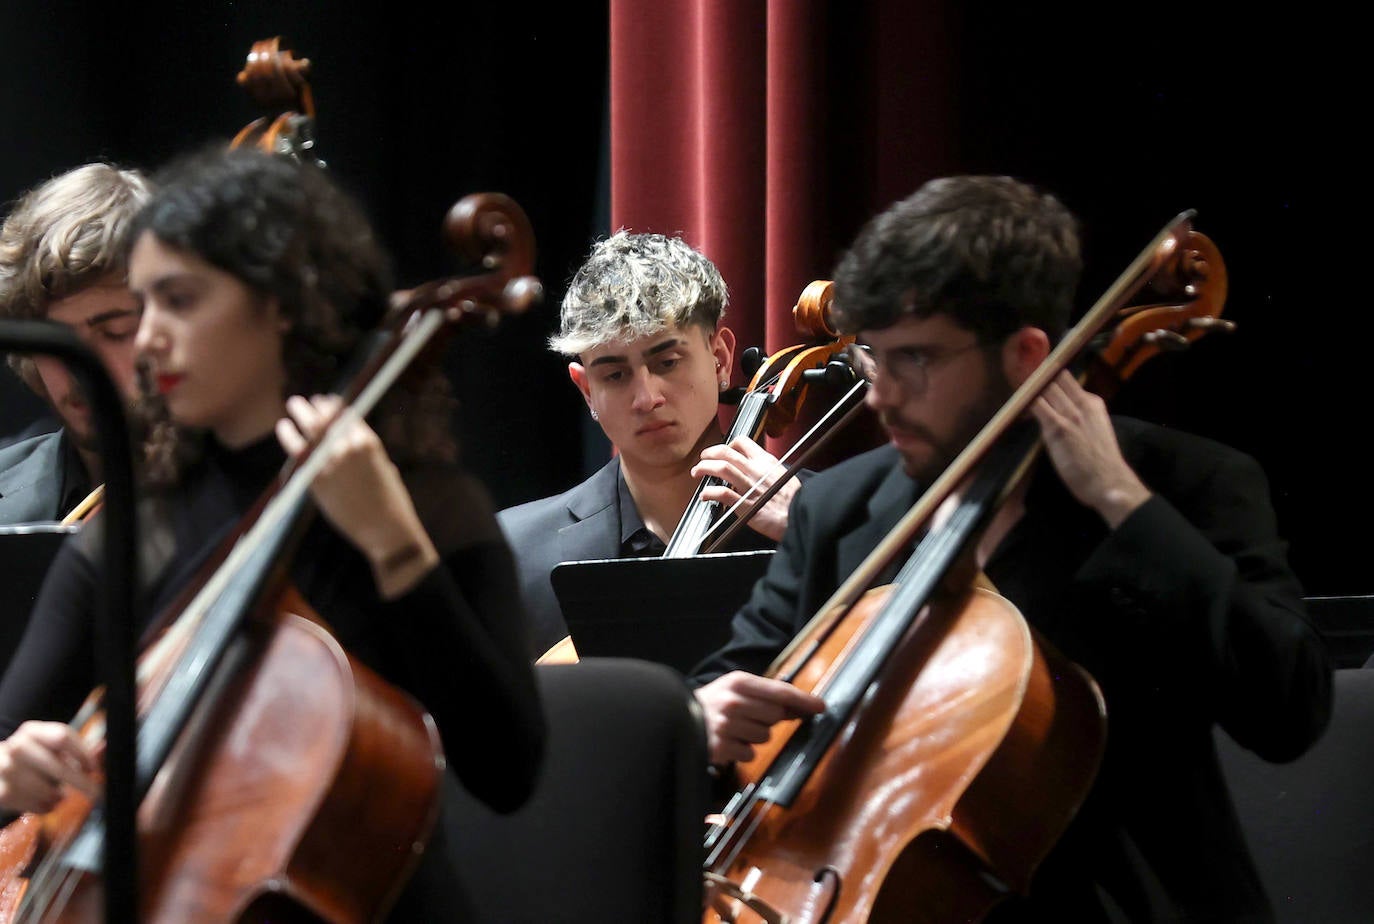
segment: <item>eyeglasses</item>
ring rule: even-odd
[[[871,367],[875,374],[878,368],[884,368],[889,376],[900,384],[907,393],[914,396],[922,394],[928,389],[931,369],[951,359],[974,350],[987,348],[989,344],[979,340],[965,346],[948,350],[911,347],[888,350],[880,357],[875,357]]]

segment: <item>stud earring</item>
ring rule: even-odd
[[[728,386],[728,380],[722,379],[719,383],[721,391],[725,390]]]
[[[599,421],[599,415],[595,409],[591,409],[590,412],[591,419],[594,421]]]

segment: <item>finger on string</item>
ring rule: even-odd
[[[309,440],[315,439],[323,428],[322,414],[309,399],[298,395],[288,397],[286,404],[286,409],[290,418],[294,421],[301,434]]]
[[[308,441],[300,432],[295,424],[288,418],[280,418],[275,425],[275,432],[279,442],[289,457],[298,459],[308,445]]]
[[[694,477],[714,477],[735,484],[744,479],[739,469],[727,460],[713,459],[698,462],[691,470]]]
[[[738,503],[741,496],[728,486],[724,485],[714,485],[703,488],[701,495],[703,501],[720,503],[728,507]]]
[[[738,681],[738,688],[740,692],[753,697],[770,701],[790,711],[805,713],[813,713],[823,711],[825,707],[822,698],[806,691],[792,684],[772,678],[746,674]]]
[[[65,757],[41,747],[26,752],[27,761],[23,765],[25,770],[33,771],[43,784],[50,787],[65,784],[79,791],[90,794],[94,791],[94,785],[86,774],[76,766],[70,765]]]
[[[736,742],[747,742],[753,744],[761,743],[768,740],[772,725],[748,720],[725,720],[718,731],[720,736]]]

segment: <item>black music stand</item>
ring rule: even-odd
[[[48,568],[61,545],[78,527],[44,523],[0,527],[0,585],[5,591],[0,597],[0,676],[7,667],[22,636]]]
[[[1326,643],[1335,668],[1360,668],[1374,660],[1374,596],[1336,596],[1306,597],[1304,602],[1312,622]]]
[[[564,562],[554,567],[550,578],[579,657],[637,658],[667,665],[685,674],[729,639],[731,618],[747,599],[754,584],[765,571],[775,552],[764,550],[694,556],[689,558],[644,558]]]

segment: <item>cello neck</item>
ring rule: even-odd
[[[705,487],[724,483],[719,478],[707,477],[699,481],[691,500],[668,543],[663,558],[690,557],[699,554],[702,543],[720,512],[721,505],[717,502],[703,501],[700,496]],[[759,388],[747,392],[741,401],[739,410],[726,437],[726,442],[745,436],[756,440],[762,433],[771,396],[767,389]]]

